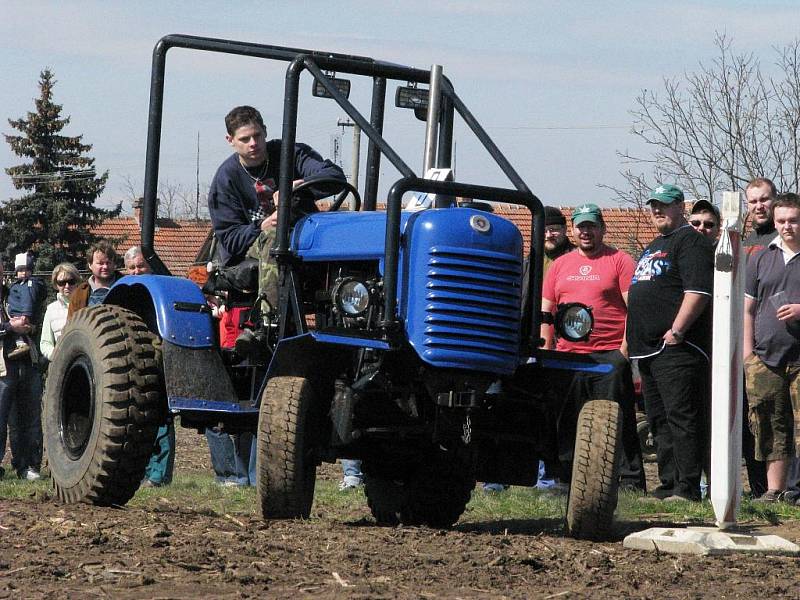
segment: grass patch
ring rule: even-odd
[[[225,487],[218,485],[207,472],[179,474],[170,486],[139,489],[128,505],[132,507],[144,509],[164,509],[165,504],[183,510],[190,510],[205,513],[260,516],[260,509],[255,487]],[[546,526],[564,519],[566,511],[566,496],[553,494],[526,487],[513,487],[503,492],[486,492],[477,486],[460,522],[467,525],[524,521],[542,521]],[[679,524],[714,524],[714,518],[711,502],[661,502],[634,492],[622,491],[619,496],[617,519],[629,522],[667,522]],[[337,480],[317,480],[313,514],[335,521],[346,522],[368,518],[369,512],[363,489],[339,491]],[[738,514],[740,524],[775,524],[786,521],[800,521],[800,508],[782,503],[767,505],[753,503],[749,498],[743,498]],[[47,479],[31,482],[7,475],[0,483],[0,499],[11,499],[40,501],[53,496],[51,480]]]

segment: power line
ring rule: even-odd
[[[573,126],[493,126],[487,126],[486,130],[592,130],[615,129],[629,129],[632,125],[577,125]]]

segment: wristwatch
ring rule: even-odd
[[[684,340],[684,333],[680,331],[675,329],[671,329],[671,333],[674,339],[680,343]]]

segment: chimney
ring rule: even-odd
[[[134,216],[138,224],[141,228],[141,212],[144,199],[143,197],[139,197],[134,200],[132,205],[134,212]]]

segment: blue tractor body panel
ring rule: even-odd
[[[339,212],[317,213],[302,218],[294,228],[291,241],[292,250],[305,261],[360,261],[379,260],[382,269],[385,249],[386,223],[386,213],[369,211],[367,212]],[[409,219],[414,213],[403,212],[400,229],[402,235],[406,229]]]
[[[520,334],[519,330],[523,241],[520,232],[511,222],[488,213],[469,209],[443,209],[418,212],[406,240],[402,282],[404,288],[402,310],[409,342],[424,362],[441,367],[485,371],[505,375],[513,373],[519,364]]]
[[[511,222],[486,212],[463,208],[449,208],[402,213],[398,287],[398,311],[404,322],[407,340],[424,362],[437,367],[487,371],[499,374],[512,374],[517,367],[520,342],[519,325],[523,242],[520,232]],[[292,249],[306,262],[325,261],[378,260],[381,268],[385,249],[386,214],[382,212],[346,213],[316,213],[299,221],[292,239]]]
[[[207,348],[212,346],[215,338],[210,314],[206,312],[206,299],[197,284],[188,279],[183,278],[155,275],[124,276],[114,284],[103,302],[124,306],[139,313],[143,307],[138,304],[150,298],[154,309],[159,336],[176,345],[193,348]]]

